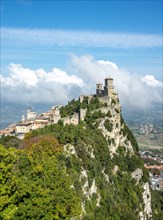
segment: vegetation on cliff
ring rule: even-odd
[[[41,129],[35,130],[27,134],[25,140],[16,145],[17,149],[13,147],[9,148],[9,140],[4,141],[0,148],[0,160],[2,161],[0,167],[1,172],[0,181],[0,219],[73,219],[96,220],[126,220],[130,219],[135,220],[139,219],[139,212],[143,210],[143,191],[142,184],[148,181],[148,176],[141,159],[138,154],[136,141],[121,118],[122,128],[121,135],[127,136],[128,140],[134,145],[134,152],[132,155],[129,150],[127,153],[124,146],[119,146],[112,157],[110,151],[109,147],[114,140],[111,141],[104,136],[101,129],[98,126],[101,120],[105,120],[105,127],[110,133],[113,128],[111,122],[111,114],[109,110],[107,114],[102,113],[99,108],[103,106],[96,97],[87,106],[87,111],[85,121],[80,122],[78,126],[72,125],[65,125],[60,121],[54,125],[46,126]],[[63,111],[65,115],[73,111],[79,109],[78,102],[72,101]],[[144,173],[138,184],[136,180],[132,177],[132,172],[138,168],[142,169]],[[4,145],[7,144],[7,149]]]
[[[0,218],[3,219],[64,219],[81,214],[81,210],[79,197],[71,186],[73,184],[72,180],[66,171],[64,162],[59,158],[62,158],[63,148],[53,136],[39,136],[38,137],[32,138],[23,143],[23,150],[16,150],[13,148],[7,149],[1,146],[0,157],[1,161],[1,182],[0,186],[1,190],[0,205]]]
[[[151,193],[152,191],[152,204],[153,216],[153,220],[159,220],[163,219],[163,192],[161,191],[152,190]]]
[[[88,110],[92,111],[101,107],[108,106],[105,103],[103,104],[100,102],[97,96],[93,96],[89,104],[88,97],[84,97],[82,102],[79,101],[81,100],[74,100],[74,99],[67,103],[69,104],[66,105],[61,107],[60,111],[61,117],[64,117],[72,115],[75,112],[79,112],[80,110],[80,108],[85,109],[90,109]]]

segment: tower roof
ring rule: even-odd
[[[106,77],[105,80],[113,80],[113,77],[112,79],[109,75],[109,77]]]

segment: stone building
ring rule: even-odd
[[[98,96],[101,103],[106,103],[107,105],[107,106],[111,106],[112,97],[113,98],[118,98],[118,96],[116,92],[114,91],[113,80],[113,79],[109,77],[110,78],[105,78],[105,83],[104,88],[102,84],[103,83],[100,83],[96,84],[96,94],[91,94],[86,96],[82,95],[79,96],[79,101],[82,103],[86,97],[87,98],[88,105],[89,104],[92,98],[96,95]],[[88,109],[80,109],[80,111],[78,112],[74,112],[74,114],[70,116],[64,117],[61,118],[61,117],[58,106],[54,106],[56,107],[53,107],[53,123],[55,124],[60,120],[62,120],[64,124],[73,124],[77,125],[79,122],[84,120],[86,114],[86,110]],[[108,111],[108,107],[106,107],[106,109],[103,108],[102,110],[106,112]]]
[[[21,122],[15,125],[14,128],[0,131],[0,136],[9,134],[10,136],[13,133],[18,137],[22,139],[26,133],[30,132],[32,130],[38,129],[43,127],[49,124],[57,124],[59,120],[62,120],[64,124],[72,124],[76,125],[80,123],[79,122],[84,120],[86,115],[87,109],[85,108],[80,108],[79,112],[75,112],[71,115],[66,117],[61,117],[60,110],[61,106],[55,105],[57,106],[53,106],[51,110],[47,112],[41,114],[40,116],[31,110],[31,108],[27,109],[27,114],[26,118],[23,114]],[[118,99],[118,94],[114,91],[113,80],[111,77],[105,79],[105,83],[104,88],[102,83],[100,83],[96,84],[96,94],[85,95],[81,95],[79,96],[79,100],[81,103],[87,101],[85,102],[89,104],[94,96],[98,97],[100,102],[106,104],[106,107],[101,108],[101,112],[105,113],[114,105],[116,99],[117,101]],[[120,110],[120,106],[118,101],[115,107]]]
[[[53,119],[53,123],[56,124],[61,118],[59,107],[57,104],[56,106],[52,107],[52,111],[54,116]]]
[[[36,130],[37,129],[42,128],[50,123],[49,122],[48,120],[42,120],[44,119],[40,120],[42,119],[37,119],[31,123],[32,125],[32,130]]]
[[[32,130],[32,126],[31,122],[28,122],[24,123],[20,123],[16,124],[16,132],[17,134],[22,133],[27,133]]]
[[[36,112],[33,112],[31,108],[28,108],[27,111],[27,120],[33,119],[36,118],[37,114],[36,116]]]
[[[79,117],[79,113],[76,113],[76,111],[73,115],[61,118],[62,122],[63,120],[64,125],[68,124],[72,124],[76,125],[79,124],[79,119],[80,121]]]
[[[115,93],[113,83],[113,79],[111,77],[105,78],[105,83],[104,88],[102,83],[100,83],[96,84],[96,95],[99,97],[112,97],[114,94]]]
[[[85,100],[83,99],[87,98],[88,105],[89,104],[91,100],[95,95],[98,96],[101,103],[105,103],[108,105],[106,106],[111,106],[112,104],[112,99],[116,99],[118,98],[118,94],[114,91],[113,80],[111,77],[109,77],[105,79],[105,83],[104,88],[102,84],[103,83],[100,83],[96,84],[96,94],[92,94],[85,96],[86,95],[81,95],[79,96],[79,100],[81,103]],[[61,117],[59,109],[59,106],[55,106],[52,108],[53,114],[53,124],[57,124],[58,121],[61,120],[63,121],[64,125],[67,124],[75,124],[75,125],[79,124],[79,122],[84,120],[86,113],[87,109],[80,109],[79,112],[74,112],[74,114],[70,116],[65,117]],[[106,113],[108,111],[108,107],[101,109]]]

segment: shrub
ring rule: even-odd
[[[111,132],[113,127],[112,122],[111,124],[107,118],[104,123],[105,128],[110,132]]]

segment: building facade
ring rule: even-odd
[[[105,78],[105,83],[104,88],[102,83],[100,83],[96,84],[96,95],[99,97],[112,97],[114,94],[115,93],[113,83],[113,79],[111,77]]]
[[[28,122],[26,123],[19,123],[17,124],[15,129],[17,134],[24,134],[30,132],[32,129],[32,123]]]

